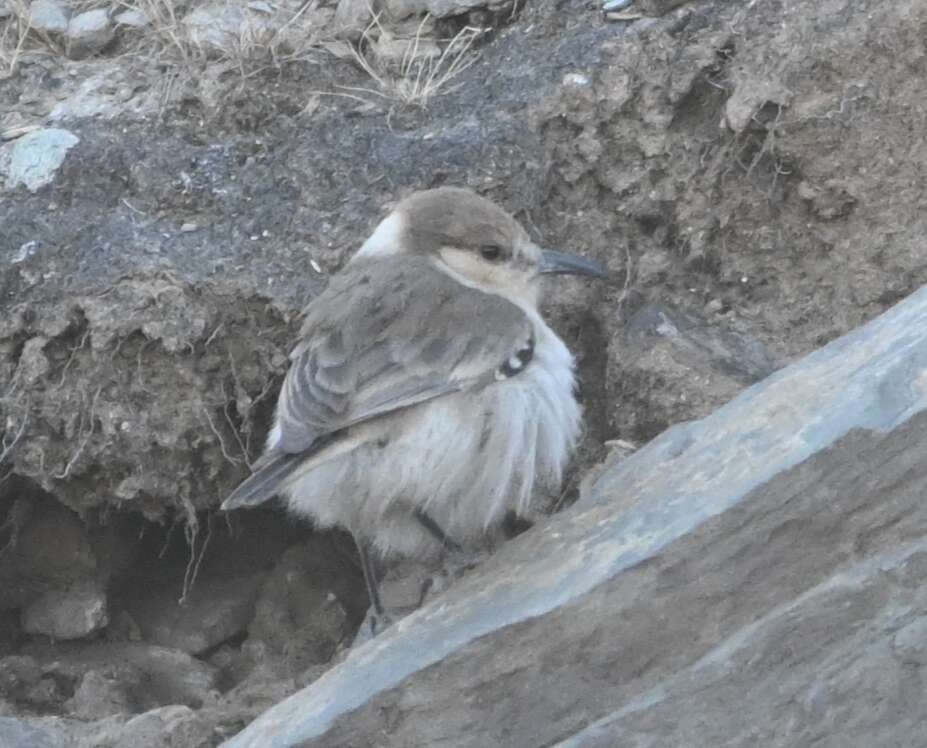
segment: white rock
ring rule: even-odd
[[[51,182],[57,169],[61,166],[68,151],[79,142],[78,138],[67,130],[54,128],[43,128],[29,133],[0,149],[7,152],[6,157],[0,154],[0,163],[6,174],[6,188],[13,189],[21,185],[34,192]]]
[[[22,626],[25,633],[45,635],[57,640],[65,640],[83,638],[99,630],[107,625],[109,620],[106,593],[96,585],[87,584],[74,586],[66,590],[52,590],[44,594],[24,609],[22,615]]]
[[[439,57],[442,52],[434,40],[425,38],[413,39],[395,39],[385,32],[372,46],[374,53],[382,65],[398,67],[403,66],[409,66]]]
[[[67,25],[67,48],[68,56],[72,59],[82,59],[97,53],[105,47],[113,38],[115,31],[108,12],[104,9],[96,9],[85,12],[73,17]]]
[[[37,31],[52,34],[62,34],[67,31],[68,23],[68,13],[65,5],[54,0],[35,0],[30,7],[30,26]]]
[[[248,9],[268,15],[273,15],[275,12],[275,8],[269,3],[264,0],[250,0],[247,4]]]
[[[132,8],[116,14],[114,18],[117,25],[126,26],[136,28],[141,28],[147,26],[150,22],[148,16],[143,12],[137,9]]]
[[[385,0],[385,10],[390,17],[400,19],[412,16],[420,16],[429,15],[433,18],[442,18],[462,15],[471,11],[485,8],[489,10],[496,10],[506,4],[498,0]]]
[[[271,27],[263,13],[254,13],[239,5],[228,3],[202,6],[195,9],[185,17],[183,22],[193,43],[199,46],[223,52],[238,52],[244,42],[260,39],[261,34],[271,32]]]
[[[340,39],[356,40],[360,38],[371,23],[373,19],[372,11],[376,10],[377,4],[371,0],[339,0],[336,11],[333,25],[335,36]]]

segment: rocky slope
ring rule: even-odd
[[[48,0],[0,4],[0,276],[0,716],[0,740],[93,745],[214,745],[343,658],[364,613],[363,585],[349,539],[294,525],[272,510],[223,519],[214,510],[258,453],[299,313],[390,204],[413,188],[466,184],[507,206],[541,242],[601,258],[615,279],[598,290],[567,283],[548,299],[547,314],[578,356],[588,432],[561,504],[573,502],[580,483],[617,513],[632,501],[620,486],[622,444],[645,444],[674,424],[709,415],[747,387],[888,309],[927,281],[926,150],[927,11],[917,2],[696,2],[670,9],[647,3],[630,19],[607,22],[585,2],[494,4],[384,1],[380,27],[357,44],[366,21],[355,3],[269,6],[178,5],[173,27],[148,2],[147,26],[79,18],[84,7],[58,7],[67,25],[36,31]],[[421,49],[440,49],[469,26],[484,28],[460,54],[467,66],[426,98],[410,96],[396,42],[419,32]],[[627,684],[645,663],[614,675],[624,685],[582,716],[583,724],[663,720],[661,706]],[[840,556],[802,589],[772,575],[769,595],[827,618],[829,586],[870,568],[850,569],[851,554]],[[774,609],[707,586],[726,635],[765,636],[764,628],[743,629]],[[768,531],[757,540],[770,567],[803,552],[802,533]],[[683,585],[670,585],[664,621],[694,625]],[[848,548],[867,542],[836,521],[813,542]],[[681,541],[679,563],[713,552],[701,543],[702,517],[693,515],[692,539]],[[662,705],[695,698],[683,685],[697,671],[679,669]],[[748,739],[719,715],[712,743],[739,745]],[[897,524],[875,495],[868,521],[875,528]],[[832,491],[846,451],[829,470],[806,469]],[[204,17],[231,29],[209,42],[198,37]],[[776,667],[755,663],[758,683],[776,683]],[[902,454],[919,433],[912,427],[893,436]],[[903,622],[908,649],[916,650],[916,616]],[[735,510],[716,532],[740,538]],[[583,725],[573,724],[539,744],[566,739]],[[544,523],[515,542],[542,542]],[[18,45],[23,16],[35,21]],[[854,408],[854,391],[833,407]],[[93,41],[90,21],[107,27]],[[918,538],[916,518],[904,542]],[[492,688],[505,689],[504,667]]]

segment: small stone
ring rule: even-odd
[[[20,185],[25,186],[29,191],[35,192],[52,181],[55,173],[63,162],[68,151],[79,142],[78,138],[67,130],[55,128],[42,128],[29,133],[1,149],[9,149],[5,167],[7,189],[14,189]]]
[[[333,30],[336,38],[351,41],[358,41],[373,21],[373,14],[376,9],[375,3],[370,0],[339,0],[333,22]]]
[[[186,706],[175,704],[156,708],[131,717],[109,718],[86,724],[86,728],[74,742],[68,742],[69,748],[86,748],[102,746],[109,748],[165,748],[185,746],[193,747],[216,745],[214,723]],[[48,748],[59,748],[55,745]]]
[[[255,599],[264,574],[220,580],[199,580],[193,587],[183,604],[179,604],[180,591],[175,583],[145,587],[125,600],[126,609],[138,626],[145,641],[196,655],[213,647],[244,630],[250,622],[254,613]]]
[[[88,11],[71,18],[67,28],[67,53],[70,58],[76,60],[88,57],[99,52],[113,39],[115,31],[108,12],[101,8]]]
[[[590,80],[585,74],[577,73],[570,73],[563,75],[562,84],[566,87],[584,88],[590,86]]]
[[[34,644],[28,648],[29,654],[37,661],[43,672],[61,680],[80,683],[89,671],[96,671],[105,677],[113,679],[131,694],[132,701],[136,706],[149,707],[154,705],[183,704],[198,708],[213,694],[217,684],[217,674],[215,668],[180,651],[146,644],[107,642]]]
[[[329,560],[321,558],[320,548],[311,543],[288,549],[263,585],[255,609],[254,619],[248,629],[249,641],[264,643],[272,655],[284,656],[295,673],[313,665],[327,663],[352,628],[348,609],[353,605],[343,590],[339,590],[335,582],[335,571]]]
[[[198,224],[192,222],[188,222],[182,224],[180,228],[181,233],[190,233],[195,232],[199,228]]]
[[[409,39],[405,38],[394,38],[385,31],[372,46],[373,51],[380,63],[385,66],[399,67],[413,64],[417,61],[423,61],[440,57],[441,52],[435,40],[424,38]]]
[[[105,627],[109,620],[106,593],[93,583],[82,583],[65,590],[52,590],[43,594],[22,612],[22,626],[25,633],[45,635],[57,640],[64,640],[84,638]]]
[[[11,527],[18,528],[15,547],[0,560],[0,610],[26,607],[44,593],[54,589],[65,589],[98,573],[101,561],[96,557],[86,527],[76,513],[56,502],[37,502],[21,499],[16,501],[14,514],[10,517]],[[36,381],[32,378],[48,366],[47,358],[32,350],[28,341],[20,358],[27,381]]]
[[[721,311],[725,305],[723,303],[720,299],[716,298],[711,300],[705,305],[704,309],[705,315],[712,315],[717,313]]]
[[[213,727],[210,723],[187,706],[179,705],[170,705],[149,711],[134,717],[125,724],[119,739],[115,743],[115,748],[159,748],[163,746],[196,745],[211,745],[214,738]]]
[[[798,186],[797,191],[799,196],[808,203],[815,214],[824,221],[828,221],[847,216],[852,210],[856,203],[856,199],[839,180],[829,180],[822,184],[816,185],[804,179]]]
[[[90,670],[85,673],[72,698],[65,702],[65,707],[71,714],[80,719],[87,720],[102,719],[113,715],[132,711],[130,703],[124,687],[114,679],[106,677],[96,670]]]
[[[396,19],[400,19],[412,16],[420,16],[429,15],[433,18],[443,18],[463,15],[475,10],[485,9],[494,10],[505,4],[496,0],[385,0],[385,8],[389,16]]]
[[[233,52],[240,48],[243,39],[260,39],[262,34],[266,34],[271,28],[264,14],[249,12],[247,9],[231,3],[216,3],[197,7],[184,18],[183,22],[191,42],[198,46],[222,53]]]
[[[32,29],[36,31],[51,34],[65,34],[68,27],[68,15],[65,5],[54,0],[36,0],[31,4],[29,22]]]
[[[42,675],[41,668],[33,657],[13,655],[8,657],[0,658],[0,695],[13,700],[22,700],[26,691],[34,687],[39,681]]]
[[[136,28],[141,28],[149,25],[150,21],[147,15],[138,9],[131,8],[117,14],[114,18],[115,23],[119,26],[124,26]]]

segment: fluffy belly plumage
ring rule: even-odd
[[[445,396],[394,414],[387,422],[372,422],[346,440],[345,446],[294,475],[284,488],[291,510],[311,518],[319,527],[342,526],[371,543],[383,555],[426,556],[440,551],[440,544],[412,514],[417,509],[423,510],[455,541],[466,546],[475,545],[496,529],[510,510],[524,515],[537,493],[556,491],[580,430],[581,410],[574,396],[573,357],[555,334],[541,321],[534,361],[520,375],[491,384],[482,390]]]

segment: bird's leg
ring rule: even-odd
[[[435,575],[425,579],[420,590],[419,606],[421,606],[430,592],[439,592],[446,588],[449,582],[460,575],[462,571],[474,567],[481,557],[480,552],[465,551],[463,547],[449,536],[437,522],[422,509],[416,509],[413,514],[418,521],[434,538],[440,542],[449,553],[444,556],[442,564],[443,569]]]
[[[371,618],[371,636],[376,636],[378,623],[385,620],[385,615],[379,593],[377,572],[369,545],[355,537],[355,542],[360,556],[361,564],[370,604],[373,609],[373,614]]]
[[[459,544],[447,535],[437,522],[422,509],[415,509],[414,516],[427,531],[445,547],[454,552],[461,552],[462,548]]]

